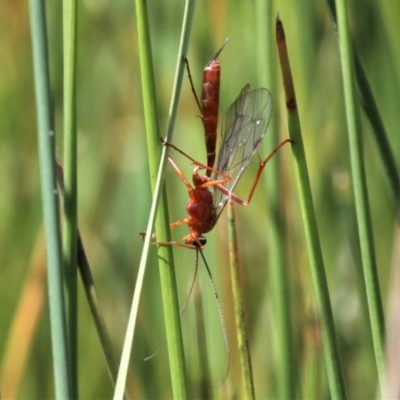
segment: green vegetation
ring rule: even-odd
[[[399,284],[395,276],[399,190],[398,170],[400,151],[397,140],[400,117],[397,98],[400,91],[400,5],[394,2],[347,2],[351,39],[345,37],[348,31],[337,27],[331,2],[293,2],[285,0],[267,6],[262,2],[197,2],[189,41],[188,56],[196,89],[200,93],[203,68],[228,36],[230,40],[220,56],[221,71],[220,127],[225,112],[247,82],[253,87],[268,87],[275,103],[272,122],[259,152],[261,160],[286,137],[296,122],[288,118],[275,38],[275,18],[278,11],[283,24],[295,90],[316,222],[336,334],[336,341],[348,399],[375,398],[381,387],[387,399],[393,384],[388,376],[400,377],[400,372],[381,365],[387,345],[391,356],[399,353],[391,339],[400,333],[384,330],[384,324],[394,327],[398,313],[393,294]],[[297,179],[295,150],[286,145],[266,168],[249,207],[235,206],[235,219],[239,285],[244,316],[251,361],[243,381],[237,338],[231,280],[227,210],[209,235],[204,253],[213,275],[227,326],[231,356],[230,372],[225,382],[217,386],[226,372],[227,360],[224,339],[212,288],[200,256],[196,288],[180,321],[185,359],[169,359],[168,345],[149,361],[142,360],[155,352],[167,337],[164,314],[167,288],[161,283],[157,248],[151,245],[141,294],[127,379],[127,392],[130,398],[173,398],[173,385],[186,385],[189,398],[273,398],[319,399],[333,397],[322,341],[325,336],[318,317],[320,300],[315,295],[317,279],[312,271]],[[116,360],[120,359],[144,242],[139,233],[147,229],[158,160],[149,167],[145,115],[158,115],[159,135],[166,135],[185,5],[183,1],[147,2],[156,97],[150,100],[142,86],[143,70],[139,56],[139,36],[135,2],[88,1],[78,2],[76,78],[71,60],[69,78],[63,77],[63,21],[69,21],[59,2],[46,2],[51,98],[54,103],[54,120],[46,120],[47,126],[55,125],[57,151],[69,170],[72,195],[71,221],[63,227],[64,242],[54,235],[48,262],[56,265],[64,250],[64,265],[74,264],[74,170],[77,166],[77,223],[96,286],[101,321],[105,323]],[[50,289],[53,309],[50,313],[46,264],[45,226],[42,202],[43,180],[39,167],[37,96],[35,90],[29,3],[5,2],[0,13],[2,76],[0,83],[0,157],[3,194],[0,201],[1,274],[0,285],[0,397],[50,399],[56,396],[54,377],[66,375],[61,359],[69,354],[78,367],[70,380],[77,376],[80,399],[111,399],[115,388],[108,371],[115,375],[115,364],[108,368],[81,280],[77,275],[77,348],[63,349],[63,338],[53,341],[60,351],[54,368],[50,320],[67,336],[74,338],[74,289],[66,290],[66,325],[51,316],[63,306],[56,284]],[[171,142],[200,162],[206,160],[203,129],[187,78],[185,74]],[[196,252],[173,246],[173,262],[180,307],[184,304],[193,278]],[[187,190],[168,164],[164,176],[170,222],[186,218]],[[234,193],[246,199],[257,169],[256,156]],[[170,154],[190,181],[192,169],[189,161],[171,149]],[[188,229],[184,225],[170,230],[171,240],[181,242]],[[51,229],[58,229],[55,205],[45,201],[45,210],[53,219]],[[348,117],[363,138],[348,136]],[[155,135],[151,140],[153,158],[162,153]],[[77,156],[73,153],[76,106]],[[171,365],[176,361],[178,378],[171,378]],[[57,392],[58,396],[75,390],[74,384]],[[64,129],[70,133],[69,141],[64,145]],[[147,107],[155,99],[156,113]],[[363,164],[367,194],[362,186]],[[342,70],[349,81],[343,86]],[[353,181],[361,192],[355,196]],[[114,356],[107,348],[109,361]]]

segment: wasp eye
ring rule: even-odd
[[[192,243],[194,247],[198,248],[202,247],[207,243],[207,239],[205,237],[201,236],[194,241]]]

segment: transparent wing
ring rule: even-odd
[[[267,130],[272,112],[272,102],[270,92],[264,88],[250,90],[250,85],[246,85],[242,90],[238,97],[228,110],[222,128],[222,134],[217,162],[215,169],[230,176],[232,180],[222,185],[230,192],[232,192],[259,146]],[[217,209],[218,218],[228,199],[228,195],[223,193],[215,187],[212,186],[214,207]],[[213,173],[212,180],[224,178],[218,173]]]

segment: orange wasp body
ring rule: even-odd
[[[171,147],[192,161],[195,166],[192,178],[193,186],[170,156],[168,160],[187,188],[190,198],[187,206],[188,218],[172,223],[171,228],[187,223],[190,233],[184,239],[184,245],[176,242],[170,243],[185,247],[196,248],[202,248],[206,242],[203,234],[212,230],[227,202],[230,199],[244,206],[249,205],[265,165],[278,150],[285,144],[291,141],[288,139],[279,144],[264,161],[260,162],[258,171],[247,200],[243,200],[234,194],[233,190],[258,148],[267,130],[272,111],[271,95],[267,89],[262,88],[250,91],[250,86],[246,85],[242,90],[236,101],[232,104],[227,113],[221,139],[216,167],[206,165],[195,160],[174,145],[167,143],[163,144]],[[198,174],[203,168],[208,172],[204,175]]]

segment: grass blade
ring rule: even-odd
[[[278,17],[276,23],[276,29],[277,43],[288,112],[288,119],[290,138],[295,142],[292,146],[299,194],[308,250],[310,259],[310,264],[319,316],[321,320],[324,353],[331,396],[334,399],[347,399],[337,342],[324,264],[314,209],[307,164],[303,144],[294,87],[286,45],[286,41],[282,23]]]
[[[400,222],[400,176],[396,166],[395,157],[390,145],[387,133],[370,85],[366,74],[358,54],[353,43],[349,40],[349,46],[351,46],[349,50],[353,52],[355,75],[355,79],[360,97],[360,101],[366,115],[370,122],[372,127],[372,131],[379,153],[381,157],[381,161],[385,170],[385,175],[388,181],[395,204],[397,220]],[[334,0],[325,0],[334,24],[337,25],[337,14]]]
[[[353,62],[348,20],[347,5],[344,0],[336,0],[341,62],[349,141],[352,175],[359,237],[369,313],[375,357],[380,385],[382,390],[384,386],[384,374],[383,370],[384,364],[384,349],[383,344],[385,328],[382,301],[380,294],[372,227],[363,154],[360,115],[355,93]]]
[[[106,326],[105,321],[100,306],[99,300],[96,289],[94,280],[80,233],[78,228],[77,235],[77,262],[86,296],[88,303],[104,354],[107,364],[108,371],[112,382],[114,386],[118,375],[118,365],[113,350],[112,342]],[[57,182],[61,200],[61,205],[64,205],[65,198],[64,193],[64,170],[60,160],[57,157],[56,161],[57,165]]]
[[[164,180],[163,175],[167,161],[166,152],[168,148],[164,147],[161,154],[158,120],[156,109],[156,101],[147,11],[145,2],[137,0],[136,7],[144,103],[146,128],[153,199],[139,269],[123,351],[114,399],[122,398],[126,377],[140,295],[151,239],[151,235],[159,199]],[[172,250],[170,246],[159,246],[160,273],[168,343],[173,393],[175,398],[187,398],[187,392],[185,374],[185,367],[175,275],[173,268]],[[176,73],[167,128],[166,141],[171,140],[184,73],[184,62],[183,55],[186,55],[193,18],[195,1],[188,0],[186,4]],[[164,189],[158,214],[156,228],[158,240],[169,241],[169,224],[167,216],[167,203]]]
[[[50,86],[45,13],[44,3],[40,1],[30,0],[30,14],[33,56],[38,128],[38,132],[42,198],[46,239],[50,317],[54,373],[56,398],[61,399],[72,398],[70,376],[70,369],[68,353],[63,284],[63,275],[59,219],[59,200],[56,182],[55,151],[55,139],[52,104],[50,98]]]
[[[248,336],[246,331],[246,327],[244,315],[244,310],[242,294],[240,283],[238,263],[238,251],[234,209],[232,202],[228,201],[228,214],[229,250],[231,281],[234,304],[236,330],[237,336],[242,378],[243,382],[243,398],[247,400],[251,399],[255,399],[255,393],[253,376],[252,371],[251,357],[248,344]]]
[[[64,176],[63,185],[64,200],[63,243],[63,261],[65,270],[66,282],[67,316],[67,321],[69,337],[69,349],[71,368],[72,394],[74,398],[78,398],[78,370],[77,353],[78,349],[77,324],[77,243],[77,150],[76,107],[77,45],[77,0],[63,0],[63,11],[64,69],[64,151]]]
[[[99,300],[95,286],[94,281],[80,234],[78,234],[77,257],[81,276],[91,313],[93,317],[96,328],[105,357],[109,374],[114,385],[117,379],[118,371],[118,366],[113,349],[112,342],[106,326],[104,318],[100,307]]]
[[[291,319],[288,264],[285,255],[284,247],[285,239],[284,224],[281,206],[283,202],[280,183],[279,162],[280,156],[279,152],[270,160],[264,176],[268,194],[269,212],[270,216],[267,227],[268,233],[268,267],[270,275],[270,282],[271,296],[274,319],[272,326],[275,346],[273,347],[276,374],[277,392],[278,397],[284,399],[296,399],[296,390],[297,380],[295,367],[296,363],[292,330],[293,326]],[[258,0],[256,4],[257,8],[257,43],[259,59],[259,75],[262,80],[261,85],[268,87],[274,97],[278,93],[277,86],[276,72],[273,43],[273,30],[269,22],[273,20],[272,15],[272,3]],[[276,117],[271,119],[268,134],[265,139],[268,148],[275,148],[280,141],[278,123],[277,107],[274,107]]]

